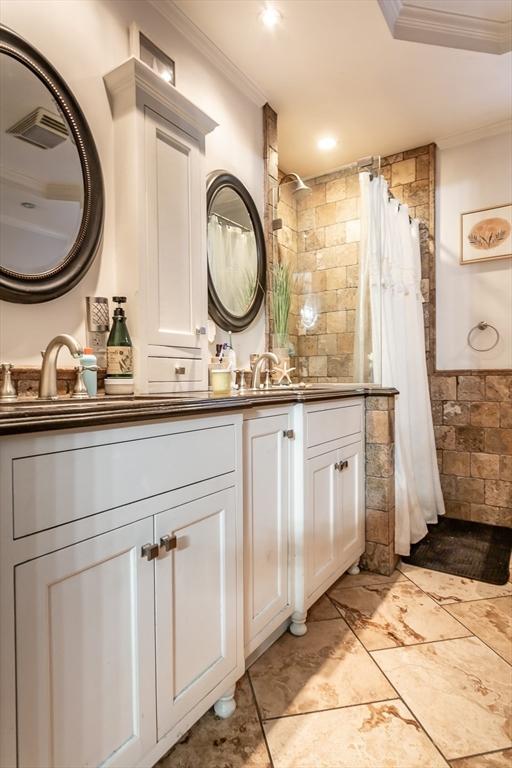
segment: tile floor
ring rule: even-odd
[[[357,576],[344,576],[309,610],[307,635],[298,638],[286,633],[252,665],[237,687],[237,710],[230,720],[220,720],[210,710],[157,766],[161,768],[508,768],[512,767],[512,583],[498,587],[401,564],[391,578],[363,572]]]

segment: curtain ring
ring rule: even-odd
[[[481,321],[472,328],[469,332],[467,336],[467,342],[470,347],[474,350],[478,352],[484,352],[489,351],[495,348],[499,341],[500,335],[498,331],[494,326],[490,324],[485,321]],[[487,328],[491,328],[496,334],[496,338],[493,344],[487,347],[481,348],[475,347],[471,341],[471,337],[474,331],[477,330],[483,331],[487,329]]]

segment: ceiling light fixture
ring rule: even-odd
[[[271,6],[266,6],[264,10],[261,13],[261,19],[264,25],[269,28],[273,28],[279,23],[282,18],[281,14],[275,7]]]
[[[326,136],[319,139],[317,145],[320,150],[327,151],[333,149],[337,144],[337,140],[333,137]]]

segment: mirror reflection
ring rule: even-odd
[[[234,316],[243,317],[252,305],[258,286],[258,259],[256,239],[253,225],[247,208],[243,200],[233,188],[223,187],[212,198],[208,213],[208,259],[210,275],[216,292],[224,307]]]
[[[79,232],[83,213],[84,188],[80,158],[66,120],[50,93],[39,79],[27,68],[11,56],[0,54],[0,267],[26,276],[43,274],[60,266],[65,260]]]

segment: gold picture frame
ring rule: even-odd
[[[460,237],[460,264],[467,264],[508,258],[512,258],[512,203],[508,203],[465,212],[461,214]]]

